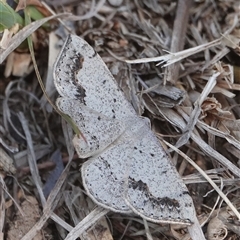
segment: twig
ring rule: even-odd
[[[184,45],[185,41],[185,38],[187,27],[189,16],[189,11],[192,4],[192,0],[179,0],[178,2],[176,16],[174,23],[174,26],[172,36],[171,47],[170,51],[173,53],[183,50]],[[178,62],[174,64],[173,64],[166,68],[164,79],[164,83],[169,82],[175,84],[178,78],[179,72],[180,63]]]

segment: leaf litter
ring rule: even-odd
[[[65,123],[62,131],[60,118],[43,99],[43,94],[28,63],[22,66],[27,69],[21,69],[22,75],[16,74],[8,68],[8,74],[4,75],[6,61],[2,63],[1,80],[1,95],[0,99],[2,108],[0,122],[1,145],[8,154],[7,161],[1,169],[1,179],[5,179],[7,190],[14,197],[16,202],[22,203],[22,210],[26,207],[25,202],[29,196],[38,200],[38,206],[34,204],[36,211],[30,211],[35,217],[30,226],[25,230],[23,239],[32,239],[40,229],[42,236],[48,239],[58,238],[71,239],[78,237],[86,239],[190,239],[189,233],[193,239],[203,239],[201,235],[194,236],[193,232],[198,232],[200,224],[207,239],[239,239],[239,191],[238,184],[240,176],[239,162],[240,150],[240,99],[239,95],[240,87],[240,28],[239,24],[240,6],[239,1],[192,1],[186,0],[177,2],[169,1],[106,1],[102,0],[97,2],[87,0],[82,2],[70,1],[45,1],[44,7],[50,9],[52,14],[69,12],[73,15],[61,19],[61,23],[51,22],[57,28],[50,33],[64,40],[67,34],[63,27],[62,23],[90,43],[100,55],[139,114],[143,114],[151,119],[153,129],[162,141],[170,142],[173,146],[169,148],[173,161],[187,185],[194,200],[199,225],[187,229],[182,226],[153,224],[146,222],[135,216],[128,216],[112,213],[97,208],[93,211],[94,205],[83,191],[78,165],[84,162],[75,155],[71,144],[72,132]],[[40,22],[34,22],[24,30],[16,42],[13,37],[9,42],[9,48],[1,49],[2,61],[31,33],[43,39],[48,38],[50,30],[36,29],[40,27]],[[54,101],[56,93],[51,81],[51,65],[47,65],[47,45],[41,44],[42,51],[35,50],[38,67],[48,88],[47,93]],[[16,205],[11,202],[9,195],[1,195],[6,198],[2,202],[6,225],[1,227],[6,238],[10,239],[12,224],[28,224],[24,221],[19,221]],[[56,179],[55,162],[51,161],[51,156],[59,148],[63,156],[58,159],[67,165],[61,176],[53,188],[51,179]],[[62,44],[50,38],[49,56],[53,57],[57,46]],[[48,189],[49,196],[46,200],[42,189]],[[100,216],[106,216],[102,222],[98,220]],[[42,213],[38,214],[38,207],[43,208]],[[20,57],[14,61],[21,62]],[[13,165],[13,160],[18,172]],[[13,218],[13,223],[8,220]]]

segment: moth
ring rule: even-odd
[[[54,83],[60,96],[55,103],[60,110],[71,117],[85,138],[74,136],[73,143],[80,158],[88,158],[81,168],[81,172],[83,184],[88,195],[95,203],[114,212],[127,213],[133,212],[147,220],[158,223],[165,223],[190,224],[194,222],[195,211],[192,200],[186,187],[171,161],[157,138],[151,130],[149,119],[137,115],[134,109],[125,97],[114,78],[101,58],[85,40],[75,35],[69,35],[64,44],[54,66]]]

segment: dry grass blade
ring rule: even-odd
[[[211,76],[203,90],[198,99],[196,100],[194,104],[194,108],[189,118],[188,123],[186,127],[183,132],[183,134],[179,139],[176,144],[176,148],[179,148],[185,144],[186,144],[198,120],[201,113],[201,106],[204,100],[205,100],[216,84],[216,78],[221,74],[218,72],[216,73],[214,73],[213,76]]]
[[[72,229],[70,233],[69,233],[65,239],[66,240],[72,240],[77,238],[82,234],[87,231],[90,227],[94,226],[95,223],[101,218],[107,214],[110,211],[101,207],[98,207],[91,212],[91,213]]]
[[[219,188],[208,176],[195,162],[182,152],[178,149],[172,145],[165,141],[164,141],[165,143],[185,159],[192,165],[193,165],[195,169],[200,172],[202,176],[206,179],[222,198],[227,204],[231,210],[232,210],[239,220],[240,220],[240,214],[236,208],[227,197]]]
[[[5,211],[6,210],[5,207],[6,206],[5,202],[5,198],[1,197],[0,208],[1,206],[0,214],[1,218],[0,219],[0,237],[2,240],[4,235],[3,231],[4,227]],[[1,191],[0,195],[1,194],[2,197],[4,195],[4,191],[2,186],[6,185],[5,184],[1,176],[0,177]]]
[[[192,0],[181,0],[183,1],[178,1],[176,16],[174,22],[171,45],[170,51],[173,53],[181,51],[183,48],[185,43],[186,33],[189,19],[191,4],[192,6]],[[178,62],[167,67],[165,71],[164,82],[164,83],[169,82],[173,84],[175,84],[178,79],[179,75],[179,73],[180,63]]]
[[[158,65],[162,64],[164,62],[163,67],[166,67],[172,64],[182,60],[197,53],[213,47],[217,46],[221,44],[222,38],[220,38],[218,39],[213,41],[202,45],[185,50],[180,51],[176,53],[170,53],[159,57],[145,58],[133,60],[124,60],[128,63],[133,64],[144,63],[155,62],[159,62]]]
[[[240,169],[237,167],[230,161],[225,157],[215,150],[205,142],[201,138],[195,129],[191,134],[191,139],[207,154],[215,159],[227,169],[228,169],[235,175],[239,177],[240,177]],[[186,124],[183,118],[182,118],[173,111],[174,110],[168,109],[161,109],[162,113],[165,117],[167,119],[171,119],[171,121],[173,125],[178,127],[179,128],[183,131],[186,127]],[[189,118],[185,116],[188,123],[189,119]]]
[[[184,239],[200,240],[204,240],[206,239],[201,228],[202,226],[200,225],[198,220],[196,216],[196,219],[193,225],[189,226],[188,225],[188,229],[190,237],[185,237]]]
[[[53,212],[57,205],[61,196],[59,193],[63,184],[66,182],[66,177],[68,173],[70,165],[70,163],[69,163],[64,170],[61,175],[56,184],[54,188],[51,192],[44,206],[43,213],[42,217],[40,219],[21,240],[23,240],[32,239],[35,235],[36,237],[37,232],[41,230],[43,226],[49,218],[51,218],[55,221],[61,226],[65,229],[69,231],[73,228],[56,215]]]
[[[46,201],[42,190],[42,184],[37,166],[37,164],[34,150],[33,148],[33,144],[31,135],[29,130],[27,121],[22,112],[19,112],[19,119],[22,125],[27,142],[28,146],[28,162],[30,169],[30,170],[34,183],[38,190],[42,204],[43,205],[44,205]]]
[[[216,135],[214,136],[220,136],[218,137],[224,138],[232,145],[236,147],[236,148],[240,150],[240,141],[238,140],[228,133],[223,133],[225,132],[220,131],[217,129],[209,126],[203,122],[202,121],[198,121],[198,124],[202,126],[201,127],[212,134]]]
[[[148,240],[153,240],[153,238],[150,232],[148,224],[146,220],[144,219],[143,218],[144,225],[146,232],[146,236]]]
[[[12,37],[8,44],[7,48],[5,49],[0,49],[0,56],[1,56],[0,60],[0,64],[4,63],[3,62],[11,52],[15,50],[23,41],[41,26],[45,23],[53,19],[60,17],[68,16],[71,14],[60,14],[53,16],[49,17],[33,22],[25,27]]]

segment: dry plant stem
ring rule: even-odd
[[[215,136],[216,136],[226,139],[229,143],[235,147],[240,150],[240,142],[229,133],[225,133],[219,130],[208,125],[202,121],[198,120],[198,123],[196,123],[208,132],[214,135]]]
[[[55,185],[54,189],[51,192],[46,202],[45,198],[44,201],[45,205],[44,203],[43,215],[41,218],[30,230],[22,239],[23,240],[32,239],[37,233],[37,232],[41,230],[43,226],[50,217],[53,220],[65,229],[69,231],[71,231],[72,227],[56,215],[53,211],[58,203],[59,199],[61,196],[59,193],[64,182],[66,182],[66,179],[71,162],[70,160],[69,162],[62,173],[60,177]]]
[[[26,139],[27,143],[28,157],[28,162],[30,169],[31,175],[33,178],[34,183],[37,188],[41,201],[42,205],[44,205],[46,201],[42,190],[42,184],[41,180],[39,176],[39,173],[36,161],[36,158],[33,146],[32,138],[29,130],[27,121],[25,118],[24,114],[21,112],[17,115],[19,115],[19,119],[21,122],[22,126]]]
[[[148,223],[145,218],[144,220],[143,218],[144,228],[145,226],[146,235],[148,240],[153,240],[153,238],[151,234],[149,228]]]
[[[66,240],[71,240],[76,239],[82,234],[86,231],[92,226],[101,218],[109,212],[110,211],[101,207],[97,207],[76,226],[72,229],[72,230],[67,236],[65,239]]]
[[[5,201],[5,197],[3,188],[5,184],[5,183],[2,176],[0,176],[0,190],[1,198],[0,202],[1,200],[0,205],[1,209],[0,210],[0,234],[3,234],[3,231],[5,219],[5,206],[6,208]],[[0,239],[4,239],[2,238],[0,238]]]
[[[13,146],[8,146],[10,145],[6,144],[4,140],[0,137],[0,143],[4,148],[13,153],[15,153],[19,151],[18,147],[16,146],[17,147]]]
[[[209,223],[209,221],[211,218],[215,210],[219,203],[220,199],[221,199],[219,195],[218,195],[217,199],[211,211],[206,219],[202,222],[201,226],[204,226],[208,221]],[[223,182],[221,178],[221,191],[223,187]]]
[[[43,213],[50,216],[52,220],[53,220],[64,228],[68,230],[73,228],[70,225],[65,222],[62,221],[57,215],[53,213],[53,211],[56,207],[61,196],[59,193],[62,188],[62,186],[65,182],[66,184],[66,180],[71,164],[71,159],[69,159],[69,162],[65,168],[61,175],[50,194],[44,207]]]
[[[235,175],[239,177],[240,177],[240,169],[225,157],[211,147],[204,141],[200,138],[196,131],[194,130],[191,134],[191,138],[199,147],[201,149],[208,155],[213,158],[217,161],[222,165],[224,166]],[[164,117],[174,125],[183,131],[186,127],[186,124],[184,120],[179,115],[175,113],[172,109],[162,108],[160,110]],[[188,122],[190,118],[185,118],[186,122]]]
[[[191,134],[191,139],[198,144],[199,147],[206,153],[210,156],[217,160],[218,162],[224,166],[229,170],[235,175],[238,177],[240,177],[240,169],[231,162],[225,157],[218,152],[212,148],[197,135],[194,133]]]
[[[4,196],[8,195],[9,199],[11,199],[14,204],[15,205],[17,210],[19,211],[22,216],[24,216],[24,213],[21,208],[17,201],[14,199],[18,199],[14,197],[8,192],[8,189],[6,185],[4,180],[0,174],[0,185],[1,189],[0,190],[2,189],[4,192],[4,194],[0,196]],[[0,216],[2,217],[4,216],[0,213],[1,214]],[[5,203],[5,198],[4,201]]]
[[[182,50],[184,46],[186,33],[189,16],[190,8],[192,4],[192,0],[179,0],[177,6],[177,10],[176,17],[174,22],[174,26],[172,36],[171,47],[170,51],[173,53],[178,52]],[[164,80],[164,83],[168,82],[168,81],[175,85],[176,82],[178,78],[179,72],[180,62],[176,62],[178,63],[173,64],[166,68]]]
[[[32,144],[32,140],[29,129],[28,128],[27,122],[22,112],[19,113],[19,118],[22,124],[23,129],[25,134],[28,146],[28,161],[31,173],[32,176],[35,184],[38,190],[43,207],[44,205],[43,215],[42,217],[33,227],[22,239],[32,239],[37,233],[37,231],[41,230],[43,226],[48,219],[50,217],[56,221],[58,223],[65,228],[69,228],[68,224],[64,223],[58,216],[51,212],[55,209],[55,208],[58,202],[57,197],[59,198],[58,192],[60,191],[62,185],[65,181],[68,168],[67,166],[62,174],[51,193],[49,196],[47,203],[41,187],[41,181],[39,177],[39,174],[36,162],[36,159],[33,146]],[[70,163],[70,161],[68,165],[69,167]]]
[[[172,145],[165,141],[163,142],[170,147],[185,159],[203,176],[210,184],[221,197],[229,207],[234,213],[239,220],[240,220],[240,214],[231,202],[227,197],[221,190],[212,180],[195,162],[182,152],[178,149]]]
[[[56,184],[54,188],[51,192],[44,207],[43,211],[43,215],[41,218],[29,231],[21,240],[26,240],[33,239],[33,238],[37,233],[37,232],[41,230],[44,225],[49,218],[53,219],[53,220],[67,230],[69,231],[73,228],[70,225],[65,222],[62,221],[57,215],[53,213],[53,211],[58,203],[59,198],[61,194],[58,194],[61,189],[61,188],[65,181],[66,183],[66,179],[70,165],[71,165],[71,161],[69,161],[69,162],[62,173]]]
[[[163,63],[166,63],[162,66],[164,67],[168,66],[174,63],[184,59],[191,56],[192,55],[210,48],[221,44],[222,42],[222,37],[220,38],[215,40],[211,42],[205,43],[201,45],[191,48],[183,50],[179,52],[173,53],[166,51],[166,52],[170,53],[162,56],[161,56],[149,58],[145,58],[133,60],[127,60],[126,58],[125,62],[132,64],[142,63],[155,62],[159,62],[157,65],[157,66]]]
[[[185,144],[186,144],[190,137],[192,132],[194,129],[199,117],[201,113],[201,106],[203,102],[212,90],[216,84],[217,77],[221,74],[218,72],[216,73],[214,73],[209,79],[201,94],[194,104],[194,108],[189,118],[187,126],[185,127],[183,135],[180,137],[175,146],[177,148],[179,148]]]
[[[49,212],[45,214],[45,212],[43,215],[39,220],[29,231],[21,240],[26,240],[33,239],[40,230],[41,232],[41,230],[48,219],[51,217],[52,221],[53,220],[67,230],[69,231],[73,228],[70,225],[65,222],[55,214],[50,211]]]
[[[38,231],[42,231],[41,230],[48,219],[49,218],[47,215],[47,218],[44,214],[39,220],[29,231],[23,238],[20,239],[22,240],[26,240],[33,239],[36,235]]]
[[[195,215],[195,220],[193,224],[192,225],[187,227],[188,229],[189,235],[190,235],[192,240],[205,240],[205,237],[203,233],[202,229],[196,216]],[[188,239],[190,239],[189,237]]]

